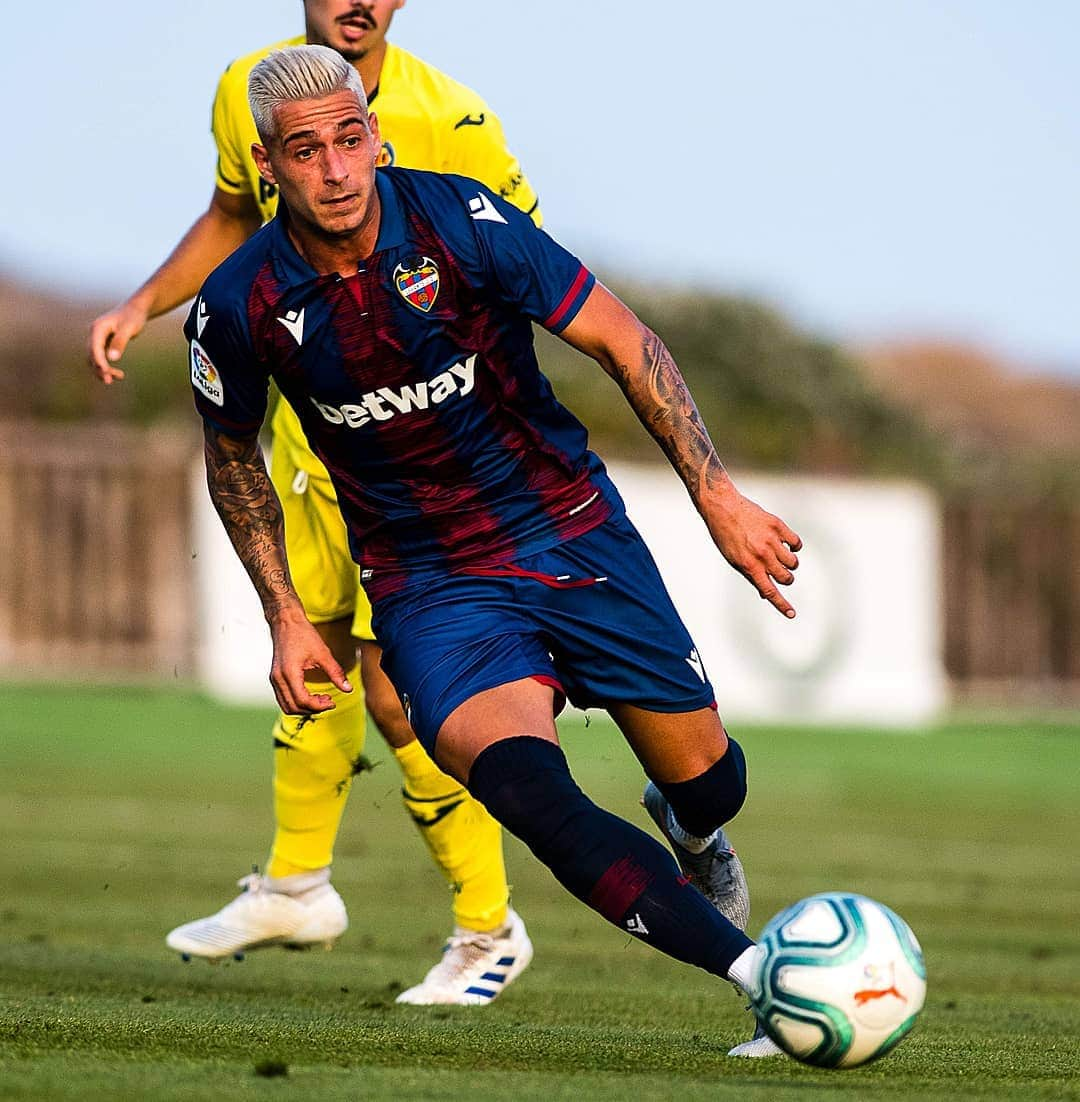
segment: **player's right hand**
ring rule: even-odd
[[[117,365],[129,342],[142,331],[147,321],[147,311],[130,300],[97,318],[91,325],[88,340],[88,361],[92,370],[106,386],[125,377],[124,371]]]
[[[742,495],[727,481],[722,495],[708,502],[704,515],[715,543],[729,563],[751,583],[761,596],[787,618],[794,619],[796,612],[777,587],[792,585],[799,562],[796,552],[802,549],[802,540],[785,522]]]
[[[324,693],[312,693],[306,684],[305,673],[315,670],[342,692],[352,692],[352,687],[344,671],[311,623],[302,614],[298,616],[288,615],[273,618],[270,625],[273,641],[273,661],[270,679],[280,710],[288,715],[303,715],[331,710],[335,706],[331,697]]]

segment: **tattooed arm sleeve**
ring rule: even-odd
[[[657,442],[687,487],[695,502],[700,502],[704,494],[726,479],[726,474],[695,403],[677,366],[663,342],[655,333],[639,322],[640,332],[639,348],[615,359],[609,372],[620,386],[636,414]]]
[[[632,408],[679,474],[699,509],[709,492],[727,488],[731,485],[684,379],[662,340],[598,282],[578,315],[561,335],[567,342],[598,361],[620,387]]]
[[[580,311],[561,334],[568,343],[596,359],[621,387],[628,401],[683,480],[714,541],[728,562],[748,579],[761,595],[789,619],[796,614],[777,587],[792,584],[802,540],[787,524],[739,493],[723,468],[684,381],[662,341],[602,285],[596,284]]]
[[[234,548],[256,588],[267,619],[271,620],[277,612],[300,604],[291,580],[285,550],[282,508],[267,471],[257,436],[237,437],[226,435],[211,425],[204,423],[204,453],[210,496]]]

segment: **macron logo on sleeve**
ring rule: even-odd
[[[706,681],[705,672],[703,662],[696,648],[693,648],[685,660],[691,667],[697,675],[704,685]]]
[[[473,220],[485,220],[504,224],[508,224],[506,220],[493,205],[488,197],[481,193],[468,201],[468,207]]]

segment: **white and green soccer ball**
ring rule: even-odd
[[[925,1000],[926,975],[921,948],[909,926],[890,909],[867,897],[849,893],[823,893],[802,900],[774,917],[764,928],[757,950],[749,994],[754,1012],[768,1034],[787,1054],[814,1066],[848,1068],[867,1063],[888,1053],[912,1028]]]

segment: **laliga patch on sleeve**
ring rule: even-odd
[[[192,340],[190,345],[191,379],[192,385],[213,403],[220,407],[224,405],[224,391],[221,379],[209,356],[197,340]]]

